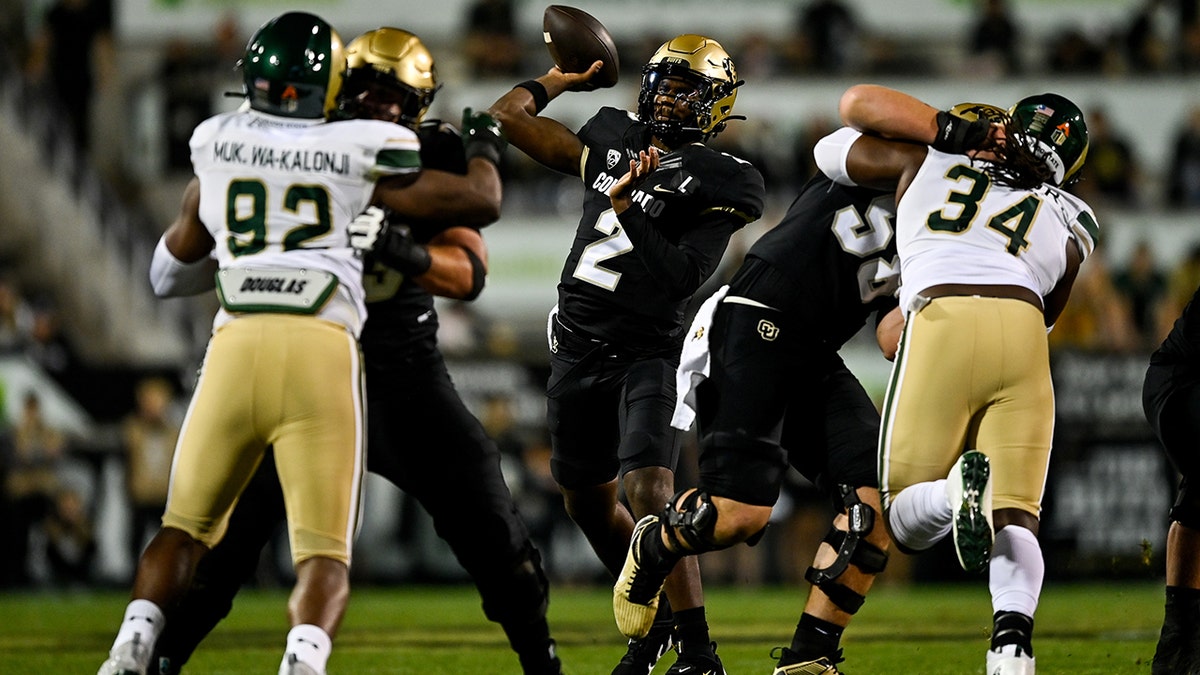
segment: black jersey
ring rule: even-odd
[[[1150,363],[1154,365],[1172,365],[1181,367],[1195,374],[1200,374],[1200,289],[1198,289],[1184,309],[1181,315],[1175,322],[1172,329],[1162,344],[1151,356]]]
[[[560,317],[569,327],[633,350],[648,351],[672,348],[682,339],[684,314],[688,300],[717,267],[732,233],[762,215],[765,190],[761,173],[749,163],[696,142],[660,156],[660,166],[633,194],[634,205],[618,221],[608,196],[609,188],[628,171],[629,162],[649,146],[649,128],[626,111],[605,107],[589,120],[578,133],[585,146],[581,172],[585,190],[583,211],[571,252],[565,263],[559,285]],[[637,218],[637,229],[624,222],[631,217]]]
[[[368,258],[364,263],[364,277],[368,315],[360,338],[365,350],[377,345],[391,352],[401,349],[429,351],[435,349],[438,325],[433,296],[414,280],[406,278],[404,274]],[[423,167],[461,174],[467,173],[467,164],[460,134],[452,125],[435,120],[423,122],[417,131],[421,145],[420,154]],[[457,224],[442,222],[399,221],[394,215],[391,223],[409,226],[417,243],[427,243],[440,233]]]
[[[872,312],[892,309],[897,303],[895,296],[899,281],[899,266],[894,235],[895,195],[864,188],[838,185],[818,172],[805,186],[791,205],[780,223],[757,240],[747,252],[747,258],[757,258],[767,263],[790,282],[786,288],[757,288],[754,299],[794,315],[814,338],[837,349],[860,330]],[[739,280],[735,277],[731,294],[735,292]]]

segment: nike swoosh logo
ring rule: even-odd
[[[665,188],[660,185],[655,185],[652,189],[656,192],[666,193],[670,194],[674,194],[675,190],[669,188]],[[681,672],[680,670],[676,672]]]

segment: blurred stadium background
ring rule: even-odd
[[[737,236],[714,287],[752,241],[775,223],[809,173],[811,143],[835,126],[837,97],[848,85],[869,80],[905,89],[942,108],[968,99],[1006,105],[1025,95],[1052,90],[1074,99],[1088,115],[1093,147],[1078,191],[1093,204],[1102,228],[1102,247],[1089,262],[1053,338],[1058,411],[1055,456],[1043,532],[1049,578],[1159,578],[1174,478],[1141,417],[1140,389],[1147,358],[1200,280],[1200,1],[1184,0],[757,0],[753,2],[591,0],[576,2],[611,28],[621,48],[623,81],[611,90],[563,95],[545,113],[577,128],[601,105],[633,106],[642,63],[663,40],[683,31],[710,34],[730,50],[745,81],[735,111],[748,117],[717,139],[716,146],[759,164],[769,183],[768,213]],[[186,142],[193,126],[208,115],[236,106],[240,80],[233,67],[253,29],[286,7],[271,0],[0,0],[0,396],[4,478],[0,514],[8,541],[27,541],[24,556],[11,555],[1,582],[8,587],[127,584],[140,538],[138,499],[125,429],[136,409],[138,384],[157,377],[168,382],[167,425],[185,403],[215,307],[213,298],[156,301],[145,279],[154,242],[173,217],[190,172]],[[491,252],[489,286],[475,304],[441,304],[444,346],[463,396],[502,444],[513,487],[559,582],[601,582],[605,576],[564,515],[548,475],[543,402],[545,316],[576,224],[580,187],[510,150],[505,158],[505,214],[484,232]],[[434,53],[444,83],[430,115],[457,122],[463,107],[483,108],[514,84],[552,66],[541,39],[542,2],[493,0],[410,1],[328,0],[287,4],[327,17],[347,39],[383,24],[411,29],[423,38]],[[372,482],[355,574],[364,582],[461,581],[464,577],[420,513],[388,484]],[[762,546],[705,556],[706,577],[713,584],[799,583],[810,551],[824,531],[821,503],[797,476],[776,509],[777,533]],[[914,558],[897,555],[887,580],[924,582],[957,579],[952,554],[939,550]],[[879,396],[888,368],[868,335],[845,350],[847,362]],[[264,558],[261,582],[277,586],[288,578],[286,541]],[[43,448],[43,460],[24,461],[16,448],[29,441]]]

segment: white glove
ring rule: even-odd
[[[348,227],[350,246],[355,250],[355,254],[360,257],[373,250],[387,226],[387,215],[383,209],[375,206],[370,206],[353,220]]]

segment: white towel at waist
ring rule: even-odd
[[[709,335],[713,316],[718,305],[728,292],[730,286],[726,285],[720,288],[700,306],[692,323],[682,348],[679,365],[676,374],[677,391],[675,408],[671,422],[672,427],[682,430],[688,430],[693,423],[696,415],[696,408],[694,387],[708,377],[710,369]]]

